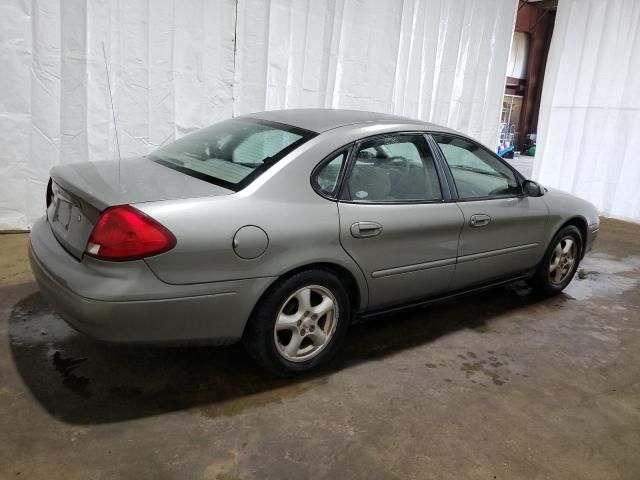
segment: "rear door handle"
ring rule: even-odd
[[[471,216],[469,221],[469,225],[474,228],[485,226],[489,224],[491,220],[491,216],[484,214],[475,214]]]
[[[357,222],[352,225],[350,230],[353,237],[358,238],[369,238],[374,237],[378,235],[382,232],[382,225],[375,222],[365,221],[361,222]]]

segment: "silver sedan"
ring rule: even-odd
[[[485,147],[457,131],[411,119],[359,111],[310,109],[263,112],[228,120],[190,134],[144,157],[114,162],[80,163],[53,167],[47,191],[46,214],[32,228],[30,250],[33,270],[43,292],[69,324],[91,336],[115,342],[201,342],[225,344],[242,340],[253,357],[268,370],[284,375],[307,371],[326,361],[340,346],[353,318],[372,316],[526,278],[540,291],[550,295],[562,291],[573,277],[581,259],[592,246],[600,225],[596,209],[588,202],[528,180]]]

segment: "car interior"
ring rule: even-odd
[[[348,183],[348,192],[351,199],[358,201],[378,201],[382,202],[405,201],[436,201],[442,198],[440,186],[433,158],[421,154],[414,142],[406,141],[401,143],[382,144],[362,149],[358,152]],[[395,155],[396,151],[404,153],[404,155]]]

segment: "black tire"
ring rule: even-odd
[[[583,240],[582,236],[578,228],[572,225],[567,225],[559,230],[552,240],[545,254],[532,279],[532,285],[536,291],[545,295],[554,295],[562,292],[574,277],[579,265],[582,256]],[[551,263],[554,259],[554,253],[558,244],[568,238],[572,239],[576,246],[575,261],[560,282],[554,282],[550,273]]]
[[[277,282],[266,292],[256,306],[245,330],[243,342],[248,353],[257,363],[268,371],[279,376],[291,376],[308,372],[325,363],[340,349],[346,335],[351,318],[351,302],[346,289],[338,278],[329,271],[321,269],[312,269],[296,273]],[[313,357],[307,360],[290,361],[281,354],[276,345],[274,334],[275,324],[279,314],[285,303],[294,293],[300,289],[310,285],[320,286],[330,291],[337,302],[337,311],[335,328],[325,347]]]

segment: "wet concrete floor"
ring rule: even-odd
[[[579,274],[564,294],[551,298],[536,297],[522,284],[408,313],[398,314],[352,327],[344,352],[330,367],[314,375],[296,380],[272,379],[257,368],[238,346],[219,348],[124,347],[95,342],[67,327],[44,303],[30,275],[26,257],[27,235],[0,235],[0,478],[41,479],[196,478],[221,480],[311,478],[354,479],[640,479],[640,226],[604,219],[597,247],[583,262]]]

